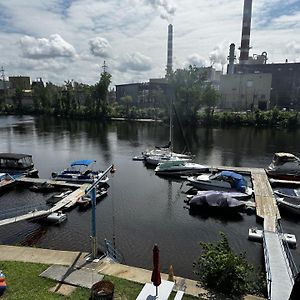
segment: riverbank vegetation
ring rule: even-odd
[[[189,125],[207,127],[242,126],[294,128],[299,127],[300,123],[298,112],[294,111],[281,111],[275,107],[268,111],[257,110],[244,112],[218,111],[219,94],[207,80],[207,73],[200,73],[197,68],[191,66],[186,69],[180,69],[168,74],[166,79],[167,87],[164,92],[160,89],[153,91],[150,98],[142,105],[135,103],[130,95],[125,95],[117,101],[115,91],[109,89],[111,82],[111,75],[106,71],[102,72],[98,82],[94,85],[89,85],[67,80],[62,88],[48,82],[46,86],[37,85],[32,88],[32,105],[26,105],[26,100],[21,90],[17,89],[10,105],[0,100],[0,113],[7,114],[53,115],[59,117],[85,119],[108,120],[112,118],[123,118],[132,120],[139,119],[150,119],[167,121],[169,117],[169,110],[172,102],[172,107],[183,125]]]
[[[199,276],[200,284],[204,287],[224,294],[231,297],[231,299],[240,299],[245,293],[261,296],[265,290],[265,285],[264,274],[259,272],[250,264],[246,261],[245,254],[236,255],[231,248],[225,233],[220,233],[220,240],[214,244],[212,243],[208,243],[200,242],[203,251],[199,258],[194,262],[194,273]]]
[[[90,298],[90,291],[89,289],[77,287],[69,296],[65,296],[49,291],[49,289],[54,287],[57,283],[55,281],[38,276],[49,267],[48,265],[31,263],[4,261],[6,262],[0,262],[0,268],[6,275],[7,288],[1,299],[6,300],[19,300],[23,299],[40,300],[61,300],[65,299],[80,300],[85,300]],[[105,280],[111,281],[115,287],[115,299],[121,299],[134,300],[142,289],[143,285],[126,280],[111,276],[105,276]],[[185,295],[183,300],[195,300],[200,298]],[[175,293],[173,292],[170,300],[174,298]]]

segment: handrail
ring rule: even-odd
[[[117,262],[122,262],[123,260],[123,258],[121,254],[112,244],[112,242],[106,239],[105,240],[105,254],[112,259]]]
[[[264,254],[266,270],[267,284],[268,300],[271,299],[272,289],[272,276],[271,272],[269,259],[269,255],[265,239],[265,233],[263,230],[263,244]]]

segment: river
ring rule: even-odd
[[[220,231],[226,233],[232,247],[237,253],[244,252],[249,261],[257,266],[263,266],[263,254],[261,244],[247,241],[248,229],[254,226],[260,228],[261,224],[256,223],[255,215],[242,214],[232,218],[216,216],[190,215],[184,204],[186,186],[180,182],[155,176],[153,168],[148,168],[140,161],[133,161],[132,157],[155,145],[167,144],[169,131],[168,126],[161,124],[117,121],[107,124],[103,124],[90,121],[62,120],[49,117],[11,116],[0,116],[0,152],[31,153],[40,178],[50,178],[52,172],[64,169],[74,159],[96,159],[98,169],[105,169],[114,162],[117,172],[110,176],[108,196],[97,204],[97,236],[100,243],[106,238],[113,241],[123,256],[125,264],[152,269],[152,249],[155,242],[159,245],[162,271],[167,273],[169,265],[173,265],[175,275],[195,279],[192,268],[193,261],[200,255],[199,241],[212,242],[218,240]],[[185,136],[191,152],[196,155],[195,162],[216,166],[220,165],[254,167],[266,167],[270,162],[275,151],[286,151],[298,155],[300,147],[300,130],[292,131],[276,129],[239,128],[224,129],[184,128]],[[35,245],[39,247],[64,250],[90,251],[91,210],[81,211],[75,208],[68,212],[68,221],[57,226],[51,226],[27,221],[0,227],[0,242],[7,244]],[[12,207],[44,204],[49,195],[35,194],[26,189],[19,188],[1,196],[1,211]],[[282,213],[282,223],[286,232],[300,236],[299,219]],[[174,137],[174,147],[178,152],[184,149],[184,139],[179,130],[175,128]],[[296,248],[292,253],[297,265],[300,266],[300,251]]]

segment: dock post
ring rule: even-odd
[[[97,256],[97,245],[96,228],[96,187],[94,187],[91,191],[92,209],[92,259],[95,259]]]

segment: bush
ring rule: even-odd
[[[203,252],[199,258],[194,263],[194,273],[200,277],[200,284],[215,291],[231,296],[236,296],[238,297],[247,293],[257,294],[261,294],[265,286],[260,286],[262,282],[265,282],[259,277],[264,275],[258,273],[254,267],[247,262],[245,258],[245,254],[235,255],[230,246],[227,238],[224,233],[220,233],[221,239],[216,244],[200,242]]]

